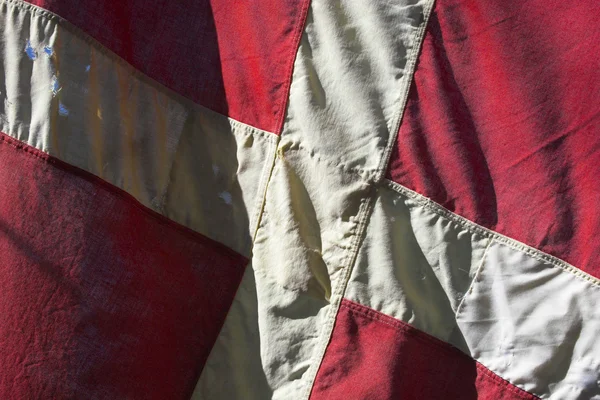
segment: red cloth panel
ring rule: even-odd
[[[416,329],[405,323],[366,307],[343,299],[336,321],[332,337],[319,371],[311,395],[310,400],[333,399],[406,400],[439,399],[468,400],[472,399],[487,400],[532,400],[538,398],[507,382],[452,346]]]
[[[308,5],[308,0],[260,0],[244,1],[212,0],[208,1],[188,0],[120,0],[96,0],[92,1],[70,0],[26,0],[32,3],[58,14],[94,38],[138,69],[171,89],[212,110],[265,130],[279,133],[282,126],[293,65]]]
[[[600,131],[600,2],[596,0],[568,1],[546,0],[438,0],[429,23],[397,141],[388,170],[388,178],[419,192],[464,217],[561,258],[594,275],[600,277]]]
[[[244,258],[219,244],[175,224],[143,207],[127,194],[88,174],[0,134],[0,349],[0,399],[188,399],[223,323],[242,276],[246,262]]]

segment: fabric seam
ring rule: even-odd
[[[348,254],[347,260],[340,269],[341,273],[338,283],[332,293],[332,302],[325,318],[325,323],[319,335],[319,340],[310,367],[307,373],[307,381],[306,390],[302,398],[308,400],[312,392],[316,377],[323,361],[328,346],[331,340],[336,320],[353,268],[358,256],[358,252],[366,233],[367,222],[373,209],[376,197],[375,190],[369,196],[365,196],[358,215],[362,212],[356,229],[354,242],[351,250]],[[423,9],[424,16],[415,36],[415,45],[412,49],[407,64],[407,84],[403,87],[402,101],[395,117],[394,129],[379,164],[378,168],[374,170],[375,176],[374,182],[369,182],[372,189],[376,189],[378,183],[383,177],[388,160],[399,129],[400,119],[408,97],[408,93],[418,55],[420,51],[422,41],[434,0],[430,0]]]
[[[285,121],[285,117],[287,113],[287,107],[290,95],[291,86],[296,58],[297,57],[301,39],[306,24],[309,6],[310,6],[310,0],[304,0],[303,7],[301,10],[300,16],[297,23],[293,40],[294,45],[290,51],[290,64],[286,75],[285,88],[280,101],[278,111],[279,113],[274,132],[278,137],[282,134]]]
[[[394,122],[391,133],[391,137],[388,140],[388,142],[376,171],[375,182],[380,183],[385,177],[385,173],[391,156],[392,150],[395,145],[400,127],[402,122],[405,109],[408,99],[408,95],[412,84],[417,61],[421,51],[427,26],[436,0],[431,0],[426,3],[423,10],[423,20],[417,31],[415,38],[413,47],[408,58],[406,68],[406,83],[402,89],[400,103],[394,117]]]
[[[231,133],[239,140],[241,140],[245,137],[251,136],[264,140],[269,143],[268,146],[270,147],[275,141],[276,135],[269,134],[270,136],[257,135],[255,131],[251,130],[243,129],[245,127],[241,127],[244,132],[239,132],[235,129],[231,129]],[[171,182],[171,175],[173,171],[175,164],[175,158],[173,158],[168,176],[168,180],[163,190],[161,196],[162,200],[159,207],[160,211],[164,214],[166,203]],[[177,147],[174,153],[176,155],[181,145],[181,134],[178,138]],[[261,185],[265,166],[263,166],[259,183]],[[260,185],[259,188],[260,191]]]
[[[165,92],[165,93],[184,105],[189,106],[193,109],[197,108],[199,109],[227,119],[233,124],[256,132],[262,135],[267,135],[278,136],[276,133],[261,129],[232,118],[193,101],[193,100],[173,90],[137,69],[123,58],[109,49],[94,38],[62,17],[47,10],[33,4],[27,3],[22,0],[0,0],[0,5],[9,5],[27,13],[29,12],[43,18],[47,21],[55,23],[89,45],[102,54],[112,59],[130,71],[131,75],[139,79],[160,92]]]
[[[285,93],[280,104],[280,120],[279,125],[274,133],[269,133],[269,140],[272,146],[269,146],[270,152],[270,163],[266,159],[263,167],[257,194],[258,203],[256,207],[255,216],[255,221],[250,221],[255,225],[251,228],[253,231],[252,235],[251,250],[250,248],[251,257],[254,250],[255,242],[264,213],[266,204],[268,190],[276,163],[278,150],[280,142],[286,113],[287,113],[287,105],[291,84],[296,55],[297,55],[300,42],[299,38],[301,35],[304,27],[309,6],[311,0],[306,0],[302,11],[303,15],[298,24],[296,36],[294,40],[298,44],[293,48],[292,59],[290,64]],[[258,273],[250,260],[249,262],[252,268],[252,273]],[[246,126],[250,129],[259,129],[236,121],[235,122]],[[230,312],[232,307],[230,307],[226,314],[225,321]],[[240,283],[237,290],[241,287],[241,281]],[[220,336],[222,327],[219,331]]]
[[[22,151],[28,155],[39,159],[54,167],[98,185],[102,188],[127,201],[162,224],[177,230],[189,237],[207,244],[208,245],[217,246],[220,250],[224,250],[228,256],[234,259],[238,259],[247,263],[247,258],[226,246],[180,224],[143,205],[132,195],[91,173],[47,154],[38,149],[16,139],[0,131],[0,144],[5,144],[13,147],[17,150]]]
[[[600,289],[600,279],[597,278],[558,258],[526,244],[479,225],[478,224],[448,210],[441,205],[426,197],[416,192],[388,179],[384,179],[384,185],[393,190],[401,195],[417,202],[424,207],[438,215],[448,219],[458,224],[472,233],[482,235],[492,239],[496,242],[503,244],[513,249],[526,254],[540,261],[561,269],[585,281],[597,289]]]
[[[358,251],[364,239],[368,220],[371,214],[375,200],[375,194],[370,195],[370,196],[363,198],[359,213],[360,217],[357,225],[352,246],[340,270],[341,273],[336,286],[332,293],[330,306],[325,318],[325,322],[320,332],[318,342],[310,364],[310,368],[307,374],[307,382],[305,391],[301,398],[309,400],[319,370],[324,359],[327,348],[331,340],[336,320],[352,270],[358,256]]]
[[[471,359],[476,362],[479,367],[481,372],[485,373],[488,377],[495,379],[498,383],[502,383],[510,390],[521,397],[527,399],[538,398],[538,396],[525,390],[496,374],[478,361],[471,357],[452,345],[429,335],[405,322],[360,304],[347,299],[343,299],[341,306],[347,308],[349,312],[361,315],[365,318],[382,323],[396,330],[400,330],[408,334],[415,339],[428,344],[432,344],[441,350],[450,353],[456,353]]]
[[[276,162],[277,156],[277,151],[280,139],[280,137],[276,135],[275,145],[274,143],[272,154],[270,155],[271,161],[270,163],[265,163],[265,167],[263,169],[261,180],[264,180],[264,187],[261,194],[259,193],[260,197],[259,200],[258,209],[256,212],[256,217],[255,226],[253,227],[252,244],[251,252],[253,251],[256,238],[264,213],[266,204],[268,188],[273,174]],[[268,164],[268,172],[266,169]],[[256,271],[256,270],[253,266],[253,270]]]
[[[494,239],[487,237],[488,242],[483,253],[481,260],[475,273],[472,279],[468,289],[464,295],[459,303],[455,312],[456,319],[458,319],[458,315],[459,315],[463,307],[466,297],[473,292],[474,288],[480,277],[482,269],[484,268],[485,262],[487,255],[489,249],[494,241],[492,240]]]

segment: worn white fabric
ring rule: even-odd
[[[340,285],[343,280],[343,271],[349,267],[361,233],[361,222],[366,216],[366,207],[369,191],[368,185],[352,174],[330,169],[327,164],[299,150],[286,152],[278,157],[268,189],[265,207],[255,242],[253,262],[256,273],[262,354],[266,375],[274,392],[273,398],[294,398],[311,386],[307,371],[318,366],[320,359],[317,348],[328,324],[331,303],[341,299]]]
[[[488,250],[471,289],[466,296],[458,312],[457,320],[473,357],[504,378],[526,390],[543,398],[560,399],[600,399],[600,307],[600,282],[582,277],[566,271],[540,257],[533,257],[501,243],[494,241]]]
[[[473,233],[465,227],[425,208],[417,201],[403,196],[386,185],[378,189],[377,198],[362,245],[345,294],[346,298],[407,322],[424,331],[468,351],[457,325],[455,315],[459,303],[469,287],[490,239],[483,235]]]
[[[254,271],[250,265],[246,271],[219,336],[204,367],[202,374],[196,386],[192,399],[235,399],[260,400],[270,398],[272,393],[264,372],[262,363],[259,330],[258,303]]]
[[[332,294],[339,282],[340,270],[347,267],[359,236],[360,219],[365,217],[365,206],[369,191],[368,186],[353,175],[342,171],[328,171],[328,164],[307,154],[302,149],[279,152],[270,181],[262,217],[255,240],[253,262],[253,274],[247,273],[221,334],[209,358],[197,387],[194,398],[219,399],[242,398],[257,398],[297,399],[310,386],[306,378],[306,371],[321,360],[314,353],[326,325],[332,295],[340,298],[340,292]]]
[[[344,297],[406,322],[457,347],[509,382],[543,398],[560,399],[600,399],[600,342],[597,337],[600,330],[600,281],[561,261],[523,244],[488,230],[452,213],[422,196],[392,182],[386,182],[378,191],[376,203]]]
[[[142,75],[122,60],[63,20],[36,7],[18,2],[0,1],[0,29],[3,39],[0,43],[0,130],[51,155],[100,177],[131,194],[143,204],[249,257],[251,246],[250,222],[256,219],[259,187],[266,179],[275,148],[276,136],[256,129],[196,105]]]
[[[375,2],[313,0],[296,60],[283,134],[280,138],[195,105],[142,75],[94,41],[50,13],[16,2],[0,1],[0,131],[100,177],[133,195],[143,204],[250,257],[253,252],[252,269],[248,269],[223,328],[194,393],[196,399],[272,399],[307,398],[325,350],[342,296],[407,322],[454,345],[512,383],[545,399],[600,399],[600,343],[597,339],[600,328],[600,282],[569,265],[462,219],[422,197],[390,182],[376,188],[398,126],[418,49],[432,0]]]
[[[344,169],[370,174],[385,167],[386,153],[397,131],[405,99],[412,76],[412,70],[420,45],[422,30],[433,1],[427,0],[360,1],[352,0],[337,1],[313,0],[311,5],[294,68],[287,114],[282,139],[292,147],[299,147]]]
[[[252,262],[254,275],[247,275],[217,344],[213,350],[195,391],[194,399],[307,399],[331,333],[350,267],[353,263],[369,212],[375,181],[381,174],[398,125],[425,23],[432,1],[395,0],[384,4],[376,2],[313,0],[295,63],[286,118],[255,239]],[[259,331],[258,337],[250,332],[256,327]],[[258,315],[258,326],[250,320]],[[229,381],[215,382],[218,377]]]

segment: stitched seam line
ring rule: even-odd
[[[241,130],[245,134],[254,136],[258,138],[263,139],[272,143],[276,143],[278,140],[278,136],[273,133],[268,131],[264,131],[252,126],[236,120],[222,114],[217,113],[200,105],[194,103],[190,106],[201,108],[202,112],[207,111],[215,115],[219,118],[227,118],[229,123],[234,127],[236,127],[239,129],[232,129],[232,132],[237,136],[242,134]]]
[[[488,242],[486,246],[480,262],[473,278],[466,293],[463,296],[456,310],[455,315],[458,320],[458,316],[462,310],[466,297],[473,292],[475,285],[479,280],[481,272],[484,267],[488,251],[492,244],[494,242],[492,238],[488,238]]]
[[[237,125],[241,132],[235,129],[236,124],[234,124],[229,121],[232,126],[231,133],[237,138],[243,138],[247,136],[254,136],[258,139],[262,139],[271,144],[278,138],[274,135],[269,133],[268,136],[263,136],[261,131],[258,131],[254,129],[248,129],[243,125]],[[181,136],[186,133],[182,131],[177,140],[177,147],[173,154],[174,154],[173,159],[172,159],[167,181],[161,195],[162,200],[158,208],[162,214],[166,214],[165,210],[168,194],[172,180],[171,175],[175,166],[176,156],[181,145]],[[262,178],[265,167],[263,165],[263,172],[261,172],[261,179],[258,185],[262,185]]]
[[[318,372],[325,356],[327,348],[332,336],[335,323],[344,294],[346,290],[349,279],[358,255],[358,251],[366,233],[367,221],[373,209],[375,200],[375,192],[370,195],[363,201],[364,209],[357,228],[353,249],[348,256],[348,265],[342,267],[339,282],[332,294],[332,300],[320,338],[316,352],[318,358],[311,363],[311,369],[307,373],[307,389],[302,398],[309,400],[315,381]],[[412,52],[407,64],[407,71],[411,78],[404,89],[403,98],[403,102],[395,117],[396,122],[392,136],[380,161],[380,165],[375,172],[376,173],[375,182],[380,181],[384,173],[384,167],[387,163],[391,153],[391,149],[399,128],[399,117],[403,111],[406,101],[414,67],[420,46],[433,2],[432,0],[429,8],[424,9],[424,20],[419,28],[415,37],[415,42],[417,45],[413,47]],[[339,164],[335,167],[340,168]]]
[[[258,208],[256,214],[255,226],[253,227],[252,244],[251,253],[253,253],[255,240],[258,233],[263,216],[266,204],[268,188],[271,180],[276,163],[278,145],[280,140],[280,136],[276,136],[276,140],[274,144],[271,156],[271,160],[270,164],[265,162],[265,169],[261,175],[264,176],[260,179],[264,181],[264,188],[262,188],[262,194],[259,192],[260,198],[259,197]],[[268,164],[268,171],[266,169]],[[259,191],[261,190],[261,187],[259,187]],[[253,270],[257,271],[254,267]]]
[[[199,112],[208,114],[217,119],[226,119],[232,128],[232,133],[238,138],[251,135],[266,142],[274,144],[278,143],[279,137],[273,133],[248,125],[196,103],[172,90],[139,71],[118,55],[112,52],[93,38],[63,18],[49,11],[29,3],[25,3],[20,0],[0,0],[0,4],[8,7],[1,13],[6,14],[9,7],[13,7],[22,12],[33,14],[45,19],[70,33],[115,63],[117,67],[122,67],[134,78],[160,93],[162,92],[188,109],[189,113]],[[2,120],[1,129],[6,132],[12,132],[16,126],[28,131],[23,122]],[[163,211],[170,183],[170,178],[162,191],[162,202],[156,207],[158,211]],[[38,150],[51,154],[55,153],[48,148],[42,148]],[[34,144],[26,143],[31,147],[37,148]],[[54,154],[50,157],[60,157]],[[41,137],[47,138],[47,134]],[[85,173],[93,173],[89,170]],[[110,182],[106,183],[112,186]],[[138,200],[132,197],[137,202]]]
[[[512,383],[491,371],[477,360],[464,353],[450,344],[433,337],[403,321],[399,320],[375,310],[354,302],[347,299],[343,299],[341,306],[349,310],[350,313],[357,314],[369,319],[377,321],[409,335],[413,338],[423,343],[433,345],[440,350],[450,354],[454,353],[462,357],[471,359],[476,362],[479,371],[480,371],[497,382],[502,384],[514,393],[525,399],[537,399],[537,396],[520,388]]]
[[[91,171],[76,166],[71,164],[53,150],[48,148],[39,148],[35,145],[29,142],[32,138],[30,134],[29,141],[23,141],[17,138],[13,135],[5,132],[12,131],[14,127],[20,127],[27,130],[23,123],[19,122],[11,124],[7,121],[0,121],[5,123],[0,123],[0,139],[9,141],[15,141],[23,146],[30,147],[31,151],[25,148],[23,150],[30,153],[39,152],[36,156],[39,157],[52,164],[59,163],[66,165],[69,169],[73,168],[78,170],[85,174],[89,174],[103,183],[123,192],[142,207],[148,207],[142,203],[134,196],[125,190],[116,185],[101,178]],[[238,127],[243,128],[241,132],[234,129],[230,131],[240,140],[247,136],[252,136],[258,140],[264,140],[264,142],[269,144],[269,148],[275,147],[280,137],[271,133],[258,130],[240,123]],[[171,180],[169,176],[169,179],[162,191],[160,204],[146,210],[155,213],[181,227],[187,229],[196,234],[205,237],[201,234],[172,220],[165,215],[165,202],[168,195],[168,191]],[[260,185],[264,185],[266,172],[269,164],[266,160],[262,169]],[[255,211],[255,221],[258,216],[259,211]],[[262,186],[258,186],[258,192],[259,194]],[[46,134],[41,136],[46,138]],[[2,135],[6,135],[5,139]],[[226,246],[220,243],[222,246]]]
[[[232,124],[240,126],[265,136],[279,136],[272,132],[260,129],[251,125],[246,124],[195,102],[191,99],[182,95],[140,71],[120,56],[109,49],[90,35],[60,16],[30,3],[26,3],[22,0],[0,0],[0,5],[12,6],[22,11],[31,13],[43,18],[47,21],[55,23],[92,47],[103,55],[109,57],[114,62],[119,64],[131,72],[130,74],[160,92],[166,92],[168,96],[173,98],[180,103],[193,109],[196,108],[223,118],[227,118]]]
[[[173,221],[143,205],[136,199],[132,195],[97,176],[77,167],[55,158],[0,131],[0,144],[5,144],[13,147],[17,150],[23,151],[26,154],[44,161],[48,164],[97,185],[115,195],[125,200],[154,219],[158,222],[173,229],[177,230],[193,239],[216,247],[232,258],[247,263],[248,259],[221,243],[213,240],[201,234]]]
[[[327,348],[331,340],[335,324],[337,317],[349,279],[358,255],[358,251],[364,238],[368,220],[373,208],[375,200],[375,194],[371,195],[363,199],[359,213],[360,217],[354,235],[353,245],[340,269],[341,274],[331,296],[332,301],[325,317],[325,323],[321,331],[319,340],[312,358],[307,376],[306,390],[301,398],[309,400],[318,372],[324,359]]]
[[[47,153],[52,157],[60,158],[60,156],[56,154],[52,154],[51,150],[47,148],[39,148],[28,141],[24,141],[14,136],[17,136],[10,132],[15,130],[11,128],[18,127],[25,131],[30,131],[23,122],[17,121],[11,123],[11,121],[0,119],[0,131],[6,135],[14,139],[38,150]],[[256,139],[263,140],[268,143],[273,144],[277,143],[279,137],[269,132],[264,132],[252,129],[245,129],[246,127],[242,125],[240,127],[244,132],[233,129],[231,131],[233,135],[239,138],[242,138],[246,136],[254,136]],[[37,135],[37,137],[41,136],[47,139],[47,135]],[[219,117],[226,118],[223,115]]]
[[[540,261],[561,269],[585,281],[597,289],[600,289],[600,279],[595,277],[556,257],[543,252],[540,250],[491,230],[482,226],[448,210],[439,204],[428,198],[416,192],[388,179],[384,179],[384,185],[403,196],[415,201],[431,211],[458,224],[472,233],[479,234],[493,239],[497,242],[501,243],[530,256]]]
[[[305,27],[310,3],[310,0],[304,0],[303,6],[296,26],[293,41],[294,45],[288,56],[291,60],[286,76],[285,88],[281,98],[277,112],[279,113],[275,131],[278,136],[282,134],[290,94],[294,68],[300,45],[300,40]]]
[[[414,74],[417,59],[420,53],[429,19],[435,0],[431,0],[423,7],[423,20],[418,28],[415,38],[414,44],[407,61],[406,70],[406,83],[402,89],[400,103],[394,117],[394,122],[391,134],[377,170],[376,182],[380,182],[384,177],[391,156],[392,150],[395,145],[402,120]]]
[[[529,400],[534,399],[540,399],[540,397],[517,386],[506,380],[500,376],[496,374],[478,361],[474,360],[476,362],[478,370],[490,378],[496,381],[496,382],[504,385],[506,389],[521,397],[521,398]]]

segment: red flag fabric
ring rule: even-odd
[[[592,0],[576,2],[492,0],[288,1],[144,1],[0,0],[0,344],[0,398],[15,399],[591,399],[600,398],[600,301],[598,175],[600,148],[598,141],[600,4]]]

